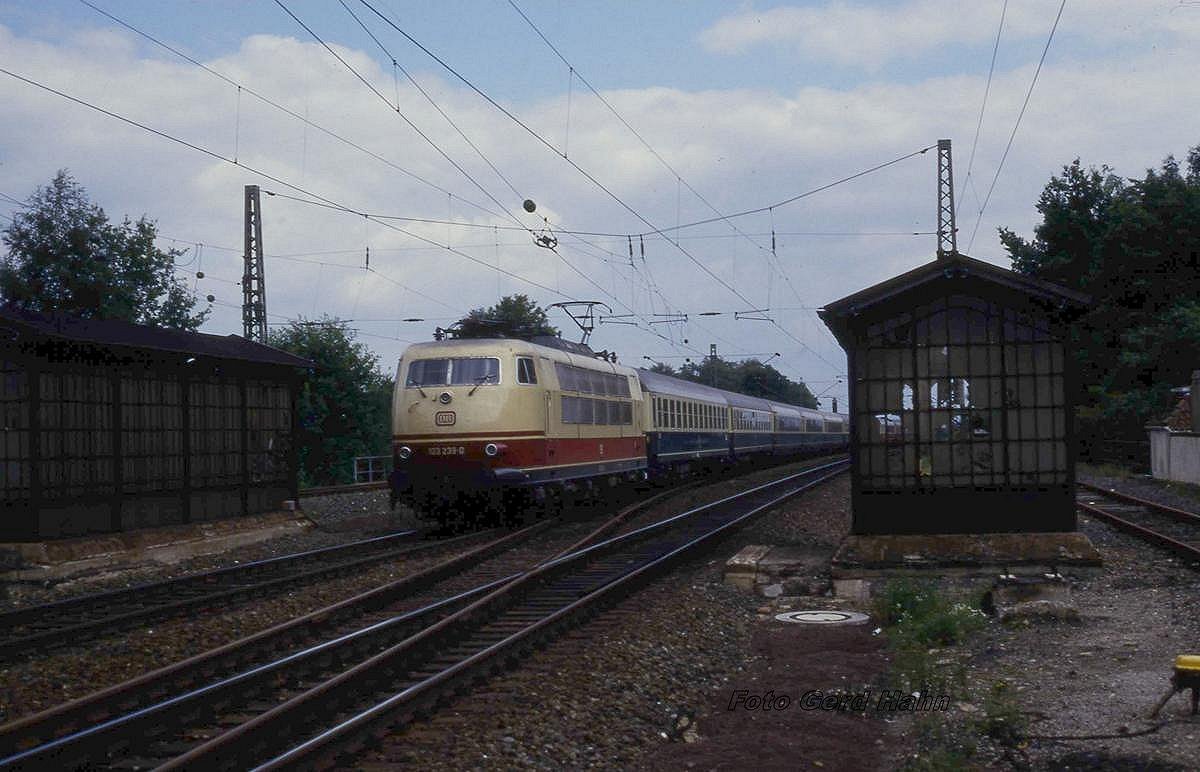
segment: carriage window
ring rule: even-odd
[[[517,357],[517,379],[518,383],[527,384],[536,384],[537,380],[533,358]]]

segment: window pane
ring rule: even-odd
[[[457,358],[452,360],[450,385],[470,385],[484,383],[499,383],[499,358]]]
[[[417,360],[410,363],[406,387],[422,386],[445,385],[448,363],[447,359],[431,359],[427,360]]]
[[[528,384],[537,384],[537,379],[533,360],[529,358],[521,357],[517,359],[518,382]]]

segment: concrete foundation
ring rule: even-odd
[[[1037,533],[887,535],[850,535],[842,543],[830,564],[834,595],[861,603],[867,603],[878,587],[895,578],[926,578],[967,589],[1004,585],[1008,581],[1029,583],[1031,596],[1025,603],[1040,599],[1055,601],[1055,593],[1069,592],[1069,579],[1095,576],[1103,565],[1100,554],[1084,534],[1076,532]]]
[[[778,598],[788,596],[822,596],[832,593],[827,572],[827,550],[793,545],[770,546],[766,545],[748,545],[727,561],[725,569],[725,582],[768,598]]]

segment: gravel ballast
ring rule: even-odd
[[[470,696],[459,699],[428,721],[400,730],[382,748],[357,760],[365,768],[381,768],[397,762],[436,770],[489,767],[626,769],[658,764],[649,756],[666,744],[702,739],[712,710],[712,696],[752,682],[752,675],[767,667],[752,642],[764,622],[765,600],[722,583],[724,561],[747,544],[798,543],[826,549],[829,555],[848,528],[848,482],[843,475],[762,516],[756,523],[727,537],[697,560],[676,570],[523,661],[517,669],[498,676]],[[714,485],[688,491],[662,506],[672,512],[732,493],[724,480]],[[756,482],[778,475],[778,469],[755,474]],[[811,602],[828,603],[822,595]]]

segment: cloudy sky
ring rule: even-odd
[[[937,158],[932,150],[787,204],[788,199],[951,138],[958,186],[960,251],[1007,267],[997,227],[1032,232],[1037,196],[1051,175],[1075,158],[1133,177],[1200,142],[1200,2],[1177,0],[1068,0],[1003,167],[999,166],[1058,13],[1061,0],[1004,0],[764,4],[454,0],[430,4],[384,0],[186,1],[46,0],[0,6],[0,203],[0,226],[60,168],[68,169],[112,217],[147,215],[158,222],[163,246],[184,249],[178,272],[200,294],[217,298],[207,332],[239,333],[243,185],[256,184],[279,195],[263,197],[268,310],[272,324],[325,314],[348,319],[389,370],[406,345],[507,293],[524,292],[543,305],[568,300],[603,300],[620,316],[598,326],[591,342],[633,365],[703,356],[712,344],[731,359],[755,354],[828,397],[843,396],[844,356],[812,309],[933,258]],[[13,76],[26,79],[146,126],[138,128]],[[677,226],[760,208],[763,212],[676,230]],[[567,336],[578,334],[560,310],[551,317]],[[538,236],[558,239],[554,251],[533,244]]]

